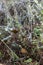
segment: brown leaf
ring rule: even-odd
[[[26,54],[28,53],[26,49],[22,48],[21,51],[21,53]]]

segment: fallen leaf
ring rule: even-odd
[[[21,53],[26,54],[28,53],[26,49],[22,48],[21,51]]]

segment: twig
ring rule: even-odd
[[[18,59],[19,57],[14,53],[16,52],[13,52],[11,48],[2,40],[1,40],[6,47],[8,48],[11,53],[13,60],[14,58]]]

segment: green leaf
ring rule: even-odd
[[[32,59],[30,58],[28,58],[30,59],[23,61],[27,63],[32,62]]]
[[[0,52],[0,56],[1,58],[3,54]]]
[[[43,10],[41,10],[41,14],[43,14]]]

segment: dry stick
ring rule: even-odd
[[[8,48],[11,53],[13,60],[15,56],[16,59],[20,58],[14,53],[16,52],[13,52],[11,48],[2,40],[1,40],[6,47]]]
[[[19,57],[14,53],[16,52],[13,52],[9,46],[2,40],[1,40],[6,47],[8,48],[11,53],[13,60],[14,58],[14,57],[19,60]],[[21,63],[23,62],[20,60],[22,62],[19,63],[23,64],[25,63]],[[14,63],[15,63],[15,62],[14,61]]]
[[[19,60],[20,62],[21,60],[21,65],[22,63],[23,65],[22,60],[25,60],[21,58],[21,59],[14,53],[16,52],[13,52],[11,48],[2,40],[1,40],[5,46],[9,49],[10,52],[11,50],[11,54],[13,59],[15,58]],[[12,61],[14,62],[15,60]]]

